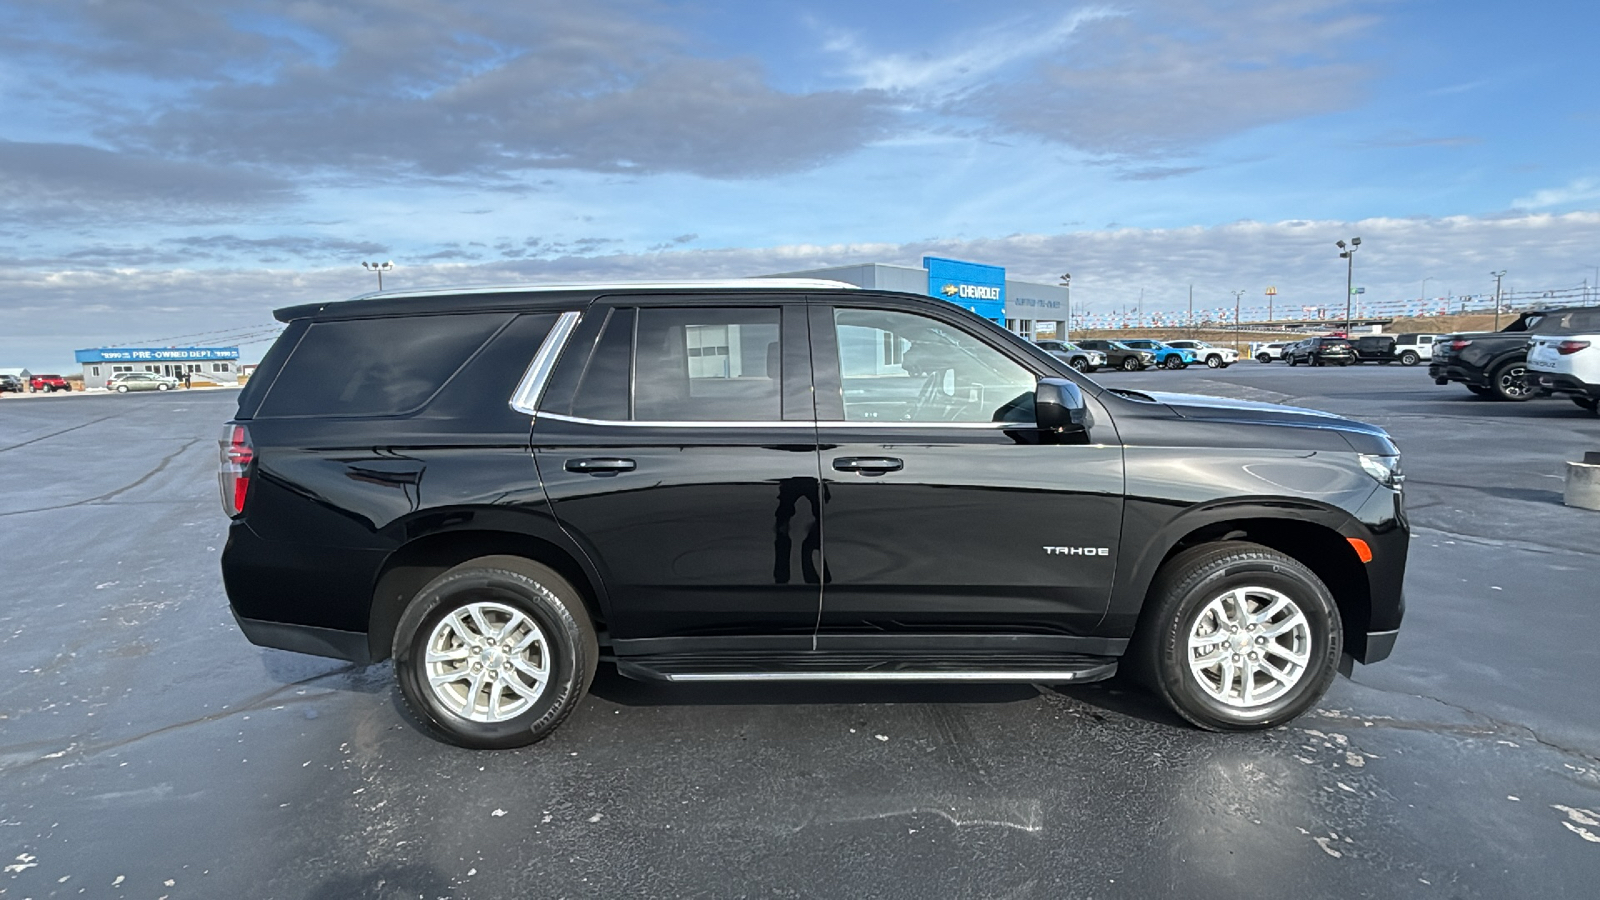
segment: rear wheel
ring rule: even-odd
[[[1593,414],[1600,414],[1600,401],[1595,398],[1577,397],[1572,397],[1571,399],[1574,404],[1584,409]]]
[[[1491,379],[1494,394],[1502,400],[1511,401],[1526,401],[1533,397],[1533,390],[1526,382],[1526,364],[1517,360],[1500,365],[1493,373]]]
[[[1236,541],[1204,545],[1181,553],[1162,567],[1151,587],[1130,654],[1131,672],[1181,716],[1204,729],[1241,731],[1276,727],[1302,714],[1323,696],[1335,676],[1342,649],[1342,626],[1337,605],[1323,582],[1297,560],[1260,545]]]
[[[599,655],[595,630],[579,593],[553,569],[520,557],[490,555],[456,566],[426,585],[408,606],[397,627],[393,645],[395,672],[408,708],[432,736],[450,743],[475,749],[501,749],[527,745],[547,737],[578,704],[592,680]]]
[[[1468,384],[1467,389],[1474,394],[1481,397],[1487,397],[1494,396],[1494,392],[1491,388]]]
[[[116,386],[116,391],[120,393],[126,393],[129,389],[126,384]]]
[[[1272,358],[1268,353],[1263,352],[1257,354],[1256,358],[1259,363],[1266,364],[1271,364]]]

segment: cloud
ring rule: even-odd
[[[1576,179],[1562,187],[1537,190],[1533,194],[1515,199],[1512,206],[1519,209],[1541,209],[1600,199],[1600,178],[1585,177]]]
[[[1143,290],[1146,310],[1183,310],[1192,283],[1198,309],[1232,304],[1232,289],[1247,290],[1245,303],[1264,304],[1264,288],[1277,286],[1279,308],[1342,302],[1345,268],[1332,242],[1358,234],[1364,241],[1354,269],[1368,301],[1416,298],[1426,276],[1432,294],[1482,294],[1494,288],[1489,270],[1507,269],[1506,289],[1517,292],[1576,287],[1600,235],[1600,212],[1469,217],[1263,222],[1244,221],[1213,227],[1154,229],[1125,228],[967,240],[783,246],[557,256],[468,263],[414,264],[402,259],[384,281],[391,288],[497,283],[644,280],[741,277],[866,262],[919,265],[922,255],[938,255],[1004,265],[1012,278],[1054,283],[1060,271],[1073,272],[1073,303],[1080,309],[1103,312],[1135,301]],[[370,289],[369,274],[352,265],[306,271],[264,267],[213,271],[63,267],[49,270],[0,266],[0,293],[11,301],[0,309],[0,357],[21,364],[60,368],[73,347],[134,340],[149,334],[176,334],[268,322],[272,307],[344,298]]]
[[[293,201],[298,196],[289,181],[251,170],[207,165],[111,151],[80,144],[19,142],[0,139],[0,215],[31,219],[114,213],[122,221],[155,217],[202,218],[243,207],[275,206]]]
[[[38,88],[112,145],[153,155],[317,173],[353,172],[384,180],[444,177],[508,184],[527,170],[545,168],[629,173],[686,172],[716,178],[743,178],[803,170],[856,149],[881,134],[886,113],[881,93],[865,90],[788,93],[772,88],[756,60],[696,56],[687,37],[645,18],[646,7],[621,0],[577,4],[415,1],[270,4],[246,0],[152,4],[69,2],[34,6],[35,27],[52,38],[34,43],[5,38],[0,48],[47,71],[68,71],[71,76]],[[121,75],[120,92],[105,75]]]

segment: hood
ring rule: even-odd
[[[1182,418],[1230,421],[1253,424],[1275,424],[1340,430],[1384,437],[1388,436],[1385,430],[1377,426],[1322,411],[1263,402],[1223,398],[1211,396],[1150,391],[1140,392],[1166,406]]]

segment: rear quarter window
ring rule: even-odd
[[[486,341],[512,318],[506,312],[313,322],[296,345],[260,406],[258,417],[325,416],[380,416],[406,413],[423,406]]]

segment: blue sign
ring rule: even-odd
[[[924,257],[923,265],[929,272],[929,296],[948,300],[1003,325],[1005,317],[1005,268],[937,257]]]
[[[75,359],[79,363],[122,362],[186,362],[216,360],[237,360],[240,355],[238,347],[169,347],[165,348],[100,348],[75,350]]]

